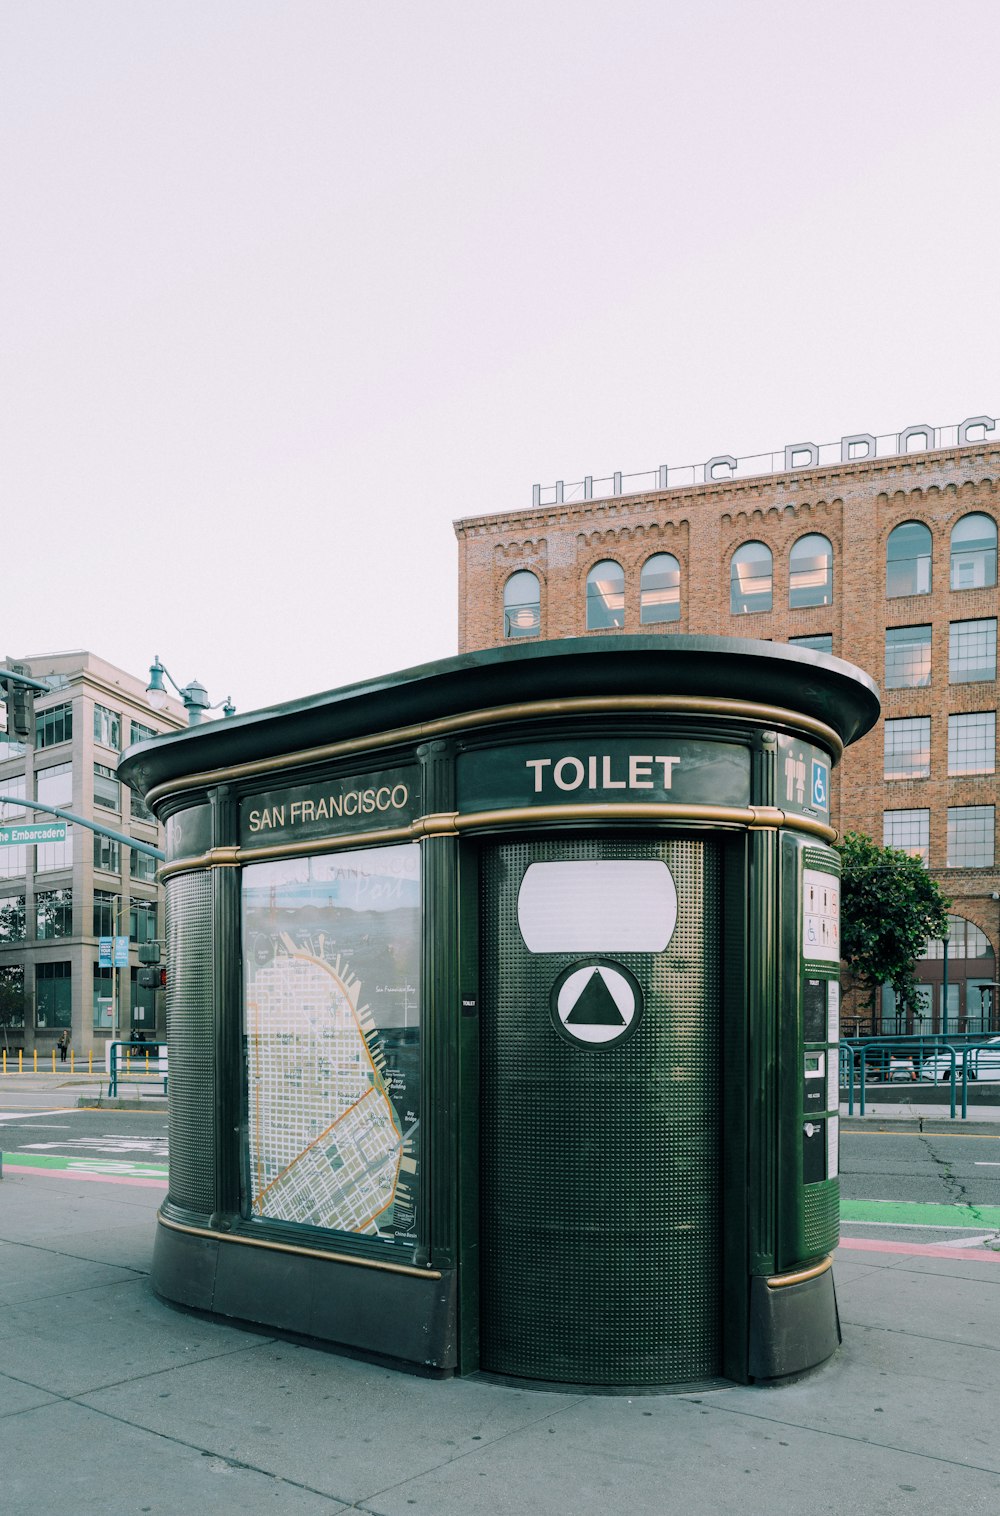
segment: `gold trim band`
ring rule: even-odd
[[[295,1245],[279,1243],[180,1223],[156,1213],[160,1225],[182,1233],[227,1242],[342,1263],[429,1280],[440,1280],[443,1276],[440,1270],[421,1269],[414,1266],[395,1264]]]
[[[828,1256],[822,1262],[809,1268],[783,1275],[770,1277],[766,1281],[768,1288],[780,1288],[805,1282],[822,1275],[832,1267],[833,1258]]]
[[[666,822],[717,825],[756,830],[783,828],[806,833],[833,844],[838,832],[821,822],[770,807],[733,807],[691,804],[651,803],[596,803],[590,804],[517,807],[470,813],[439,813],[420,818],[406,827],[338,835],[293,843],[254,847],[213,849],[202,854],[172,861],[158,870],[158,879],[165,880],[180,872],[217,867],[230,867],[280,858],[328,853],[346,848],[460,835],[505,826],[528,826],[545,822],[604,821]]]
[[[743,700],[690,696],[607,696],[525,702],[464,713],[379,733],[190,775],[152,787],[145,797],[148,804],[166,795],[282,770],[296,768],[357,753],[428,740],[458,731],[536,717],[632,712],[709,715],[762,725],[781,725],[815,736],[827,746],[837,762],[843,751],[843,742],[833,728],[809,716],[782,708]]]

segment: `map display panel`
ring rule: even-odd
[[[244,1027],[248,1108],[249,1208],[252,1216],[359,1234],[410,1247],[415,1243],[420,1103],[419,1074],[420,865],[418,844],[255,864],[243,870]]]

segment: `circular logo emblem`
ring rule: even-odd
[[[552,1017],[557,1030],[571,1041],[591,1047],[608,1047],[621,1041],[633,1031],[640,1018],[643,1004],[640,986],[634,976],[620,965],[601,959],[575,964],[561,974],[554,985],[551,998]]]

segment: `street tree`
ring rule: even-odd
[[[918,1009],[914,972],[915,961],[924,954],[928,941],[940,938],[946,930],[949,902],[920,858],[898,849],[878,845],[867,835],[848,831],[837,848],[842,860],[841,954],[866,995],[869,1010],[874,1011],[878,989],[887,983],[894,989],[898,1009],[910,1014]]]

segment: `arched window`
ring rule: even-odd
[[[833,603],[833,552],[831,543],[824,535],[808,534],[798,539],[792,547],[790,557],[789,602],[790,608],[828,605]]]
[[[681,614],[680,591],[680,566],[678,560],[670,553],[660,553],[648,558],[642,567],[640,581],[640,624],[677,621]]]
[[[894,528],[888,537],[886,553],[886,598],[931,593],[931,564],[932,538],[928,526],[916,521],[908,521]]]
[[[612,560],[603,560],[592,567],[587,578],[587,630],[624,627],[625,576],[621,565]]]
[[[951,533],[951,590],[995,585],[997,581],[997,526],[991,517],[981,513],[965,515],[956,524]]]
[[[744,614],[772,610],[772,554],[766,545],[757,540],[743,544],[734,554],[731,565],[731,614]]]
[[[538,635],[540,628],[540,582],[532,571],[520,570],[511,575],[504,587],[504,635],[505,639]]]

